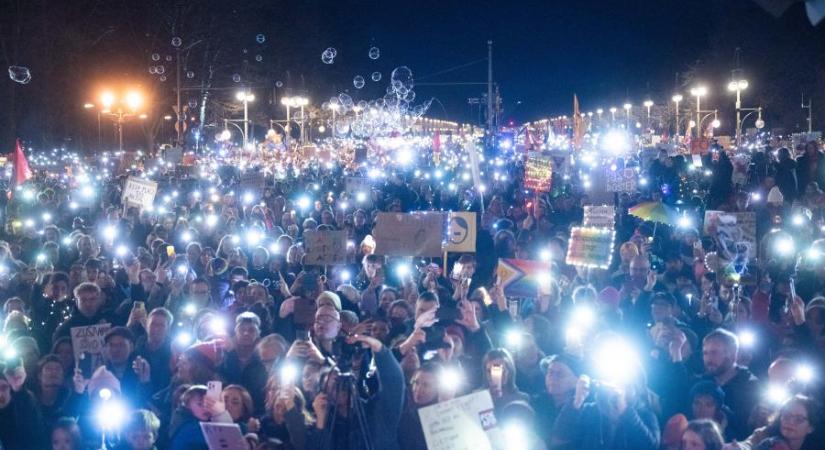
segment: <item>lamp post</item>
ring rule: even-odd
[[[630,125],[630,113],[632,106],[632,104],[628,102],[623,105],[623,109],[625,110],[626,116],[626,129],[630,131],[629,123]]]
[[[672,100],[675,104],[675,133],[676,143],[679,143],[679,103],[683,100],[683,96],[680,94],[676,94],[672,96]]]
[[[615,121],[615,114],[617,110],[617,108],[616,107],[612,107],[608,110],[611,114],[611,123],[614,123]]]
[[[600,124],[601,126],[602,115],[604,111],[602,108],[598,108],[596,111],[597,117]]]
[[[102,109],[98,110],[98,127],[100,130],[100,115],[107,115],[112,116],[117,126],[118,144],[118,148],[122,153],[123,147],[123,125],[126,119],[131,117],[146,118],[146,114],[138,114],[137,112],[144,102],[144,98],[140,92],[133,90],[127,92],[122,98],[118,98],[112,91],[106,90],[100,94],[100,104]],[[87,109],[91,109],[95,105],[88,103],[83,106]]]
[[[335,137],[335,133],[336,127],[335,129],[336,114],[337,112],[340,108],[340,104],[336,103],[331,103],[330,102],[329,107],[332,113],[332,120],[331,125],[332,131],[331,129],[331,134],[333,138]]]
[[[647,128],[650,129],[651,127],[651,108],[655,102],[649,99],[644,101],[643,105],[645,106],[647,115]]]
[[[701,138],[702,133],[701,132],[701,98],[707,94],[707,88],[704,86],[698,86],[691,89],[691,95],[696,96],[696,117],[697,131],[696,129],[697,138]]]
[[[246,149],[248,142],[248,127],[249,123],[248,116],[248,103],[254,101],[255,97],[254,94],[248,91],[241,91],[236,94],[236,100],[243,102],[244,112],[244,116],[243,121],[244,125],[243,130],[243,148]]]
[[[740,145],[741,133],[741,92],[748,88],[748,81],[743,79],[734,80],[730,81],[727,87],[729,92],[736,92],[736,101],[735,105],[736,111],[735,136],[735,140],[737,147]]]
[[[294,103],[292,104],[295,106],[300,107],[301,120],[300,141],[302,145],[305,143],[305,135],[306,137],[305,128],[305,122],[304,107],[308,105],[309,101],[307,98],[298,96],[293,98]]]

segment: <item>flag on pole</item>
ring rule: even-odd
[[[573,105],[573,149],[580,149],[582,145],[584,133],[583,120],[580,112],[579,103],[578,99],[576,94],[574,94]]]
[[[21,141],[17,138],[14,159],[14,176],[15,186],[23,184],[26,181],[33,177],[33,174],[28,163],[22,147]]]

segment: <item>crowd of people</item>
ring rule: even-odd
[[[346,192],[344,168],[309,168],[276,180],[269,174],[259,192],[241,189],[239,168],[225,165],[208,179],[169,167],[152,175],[159,184],[155,208],[138,208],[121,202],[127,172],[94,184],[93,176],[82,179],[96,190],[94,201],[78,202],[78,175],[65,177],[35,167],[35,178],[4,193],[0,250],[0,295],[3,323],[0,386],[0,449],[84,450],[93,448],[194,450],[208,448],[201,424],[237,424],[250,449],[427,449],[419,409],[487,389],[499,429],[522,433],[505,441],[506,449],[813,449],[822,447],[821,381],[825,332],[825,202],[825,156],[816,141],[789,151],[776,140],[753,151],[744,182],[733,182],[732,154],[714,147],[698,171],[688,157],[663,150],[648,160],[633,154],[622,164],[640,169],[639,191],[614,194],[616,253],[608,270],[570,266],[565,259],[571,227],[580,225],[591,196],[577,172],[554,171],[551,193],[525,191],[523,158],[487,147],[485,160],[501,163],[483,174],[485,189],[474,189],[458,169],[424,177],[438,168],[428,160],[413,168],[386,166],[367,193]],[[450,254],[447,259],[379,256],[372,232],[377,212],[429,211],[476,211],[476,253]],[[743,252],[703,232],[701,220],[706,209],[755,213],[757,246]],[[495,273],[499,258],[547,261],[550,271],[531,297],[509,297]],[[303,233],[308,230],[346,230],[348,264],[321,266],[304,265]],[[662,201],[695,218],[690,226],[647,222],[628,214],[628,208],[643,201]],[[76,330],[103,329],[100,352],[76,352]]]

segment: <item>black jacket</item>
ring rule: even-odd
[[[18,392],[12,392],[9,404],[4,408],[0,410],[0,440],[3,450],[15,450],[44,449],[48,448],[48,436],[44,433],[45,427],[33,396],[29,391],[24,389]]]

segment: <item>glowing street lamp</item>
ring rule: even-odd
[[[138,114],[139,109],[144,105],[144,96],[139,90],[131,90],[127,92],[120,99],[112,90],[104,90],[100,95],[100,103],[101,107],[98,111],[98,117],[99,145],[100,143],[100,118],[101,114],[107,114],[114,117],[117,125],[119,151],[123,151],[123,124],[125,120],[130,117],[137,117],[145,120],[148,116],[144,113]],[[96,105],[92,103],[87,103],[83,105],[85,109],[92,109]]]
[[[332,132],[331,132],[333,139],[335,135],[335,128],[336,114],[340,109],[341,105],[338,103],[330,103],[329,106],[330,111],[331,109],[332,115],[332,120],[331,124],[332,128]]]
[[[612,107],[608,110],[611,114],[611,122],[615,122],[615,113],[617,112],[617,108],[616,107]]]
[[[690,90],[691,95],[696,97],[696,118],[697,128],[696,132],[697,134],[697,138],[701,138],[701,129],[700,131],[701,118],[700,113],[701,115],[701,97],[707,95],[707,86],[697,86]]]
[[[675,132],[676,142],[679,143],[679,103],[683,100],[683,96],[680,94],[676,94],[672,96],[672,100],[675,104]]]
[[[743,79],[734,80],[730,81],[727,87],[729,92],[736,92],[736,101],[735,105],[736,111],[735,137],[737,146],[740,144],[741,132],[741,92],[746,89],[747,89],[749,84],[747,80]]]
[[[626,103],[622,106],[625,111],[626,115],[626,129],[630,129],[629,125],[630,123],[630,112],[632,107],[632,103]]]
[[[256,99],[255,98],[254,94],[248,91],[239,91],[236,95],[236,100],[243,102],[244,110],[244,117],[243,121],[244,123],[243,144],[243,148],[246,149],[248,141],[248,104]]]

